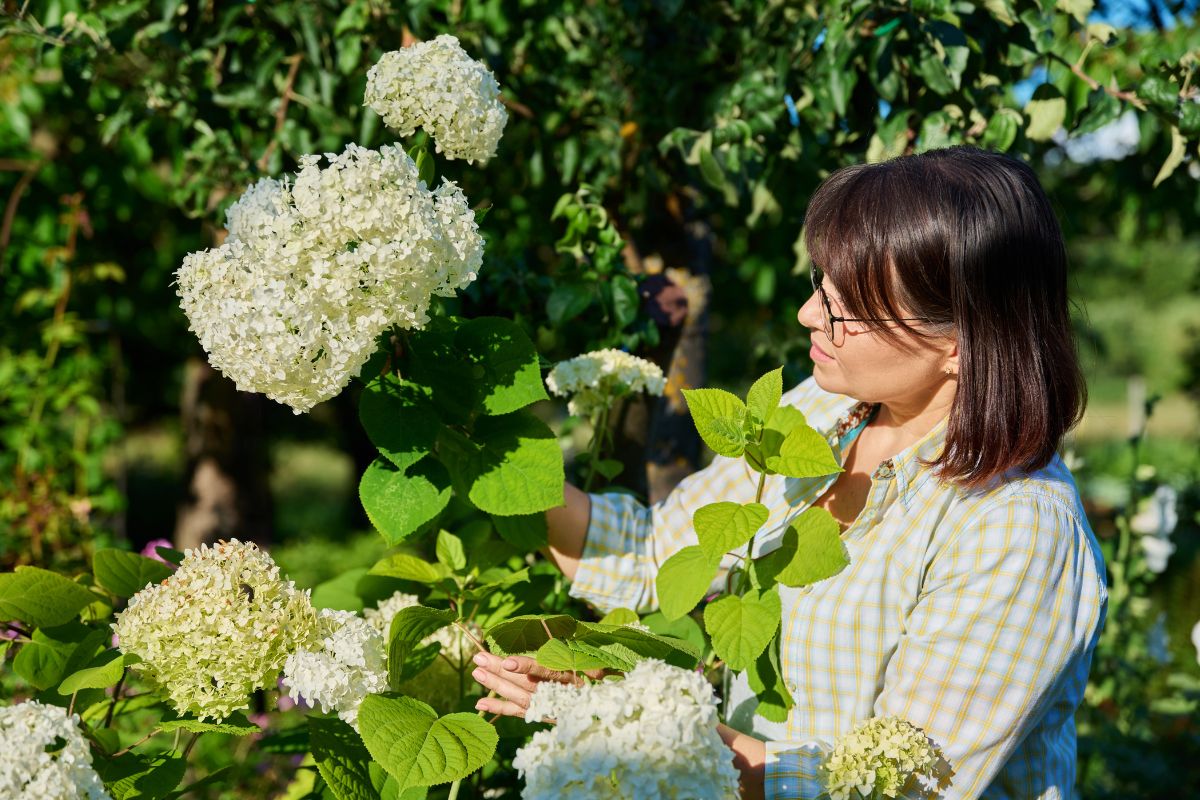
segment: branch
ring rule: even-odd
[[[1072,73],[1085,82],[1091,90],[1101,89],[1114,98],[1129,103],[1140,110],[1145,111],[1146,107],[1143,101],[1133,92],[1116,89],[1101,84],[1096,79],[1087,74],[1079,64],[1070,62],[1058,54],[1052,52],[1048,54],[1051,58],[1068,67]]]
[[[4,259],[10,239],[12,227],[21,197],[40,169],[42,161],[29,162],[24,168],[24,171],[10,195],[4,213],[3,220],[0,224],[0,274],[3,274],[5,261]],[[19,162],[5,162],[0,165],[0,169],[14,169],[17,167],[8,167],[9,163],[21,163]]]
[[[287,110],[293,95],[293,90],[299,67],[303,57],[303,53],[297,53],[284,60],[290,63],[279,107],[276,113],[276,121],[272,139],[257,163],[260,172],[265,172],[270,158],[278,142],[278,138],[286,121]]]

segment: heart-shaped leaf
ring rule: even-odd
[[[464,778],[487,763],[494,754],[498,738],[495,728],[478,715],[469,713],[455,713],[439,718],[432,707],[412,698],[393,695],[368,695],[360,705],[358,719],[361,737],[372,757],[396,778],[402,788],[437,785]]]
[[[769,510],[760,503],[739,504],[731,502],[719,502],[706,505],[698,509],[693,516],[693,522],[700,546],[707,558],[714,564],[718,563],[725,554],[747,543],[768,519]]]
[[[699,545],[693,545],[682,549],[664,562],[656,579],[656,584],[660,609],[668,620],[676,619],[689,613],[704,596],[716,575],[718,568]]]
[[[778,593],[773,588],[761,594],[752,591],[743,596],[726,595],[707,605],[704,612],[705,627],[711,638],[714,651],[732,670],[739,671],[747,669],[769,644],[781,621],[781,603]]]

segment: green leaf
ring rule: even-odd
[[[556,437],[546,424],[525,410],[502,416],[482,418],[477,422],[473,438],[480,447],[474,464],[469,498],[478,508],[491,514],[510,516],[539,512],[564,504],[563,486],[565,478],[562,454]]]
[[[435,785],[464,778],[487,763],[494,754],[498,738],[495,728],[474,713],[456,713],[439,718],[431,706],[411,698],[385,695],[368,695],[360,706],[358,720],[362,739],[373,758],[398,780],[402,788]]]
[[[354,729],[340,719],[308,716],[308,727],[313,757],[321,776],[338,800],[380,800],[380,793],[386,778],[384,771],[372,762],[371,755]]]
[[[614,322],[616,328],[624,328],[636,319],[640,308],[640,300],[637,285],[631,278],[620,274],[613,276],[611,282]]]
[[[113,548],[97,550],[93,558],[93,572],[98,584],[119,597],[131,597],[148,585],[158,583],[173,574],[173,570],[162,562],[133,553]]]
[[[37,627],[53,627],[63,625],[76,618],[80,611],[96,600],[97,596],[85,587],[53,572],[30,566],[21,566],[13,573],[0,573],[0,620],[19,620]]]
[[[530,552],[540,549],[548,544],[548,534],[544,512],[526,515],[506,516],[492,515],[492,520],[497,532],[501,538],[522,552]]]
[[[422,606],[413,606],[401,609],[393,618],[388,633],[388,659],[389,681],[394,687],[420,671],[409,663],[410,659],[426,638],[457,619],[457,614],[451,611],[430,608]]]
[[[778,406],[782,395],[782,366],[767,373],[758,379],[751,387],[747,394],[746,405],[748,412],[756,421],[757,425],[763,426]]]
[[[552,638],[572,638],[579,623],[574,618],[564,615],[522,615],[502,622],[489,628],[486,633],[486,640],[498,655],[508,655],[534,652]]]
[[[656,579],[656,584],[660,608],[663,614],[670,620],[679,618],[690,612],[705,595],[718,571],[718,565],[713,563],[698,544],[683,548],[664,562]]]
[[[216,733],[240,736],[261,732],[261,728],[248,720],[242,712],[234,712],[222,722],[214,722],[202,721],[190,716],[165,718],[159,722],[158,727],[164,731],[171,731],[179,729],[195,733]]]
[[[361,612],[364,607],[364,602],[357,589],[359,582],[369,571],[365,568],[356,568],[342,573],[333,578],[318,585],[312,592],[312,605],[319,609],[330,609],[356,612]]]
[[[88,664],[109,639],[111,632],[107,629],[95,629],[77,622],[70,622],[64,625],[40,628],[34,631],[31,640],[22,645],[13,661],[13,670],[37,689],[46,690],[59,685],[63,678]]]
[[[761,594],[752,590],[743,596],[727,595],[719,598],[705,607],[704,616],[706,630],[711,638],[714,651],[732,670],[739,671],[747,669],[769,644],[781,622],[781,602],[778,594],[773,588]]]
[[[1056,8],[1069,14],[1080,24],[1083,25],[1087,23],[1087,18],[1093,9],[1094,5],[1094,0],[1056,0]]]
[[[655,658],[685,669],[693,669],[699,661],[701,650],[685,639],[664,636],[625,625],[614,625],[580,622],[571,644],[589,648],[588,652],[599,654],[615,659],[613,666],[619,669],[628,670],[638,661],[648,658]]]
[[[455,345],[457,322],[444,318],[435,318],[426,328],[408,335],[410,358],[408,378],[415,384],[432,392],[432,404],[443,421],[453,424],[466,423],[479,404],[480,387],[475,377],[476,368]]]
[[[800,411],[785,405],[775,410],[763,434],[762,451],[769,475],[775,473],[789,477],[815,477],[840,473],[841,468],[827,440],[808,425]]]
[[[1067,103],[1061,92],[1053,84],[1043,83],[1035,91],[1031,99],[1026,105],[1024,111],[1029,120],[1026,130],[1027,137],[1034,141],[1049,141],[1066,120]]]
[[[612,659],[585,647],[580,647],[576,643],[561,639],[552,639],[543,644],[533,655],[538,664],[549,669],[562,671],[577,672],[615,666]]]
[[[127,753],[112,759],[97,759],[96,768],[113,800],[149,800],[165,797],[175,789],[183,778],[186,770],[186,762],[184,758],[167,756],[144,756],[134,753]]]
[[[725,554],[747,543],[768,519],[769,511],[765,506],[759,503],[740,504],[724,501],[706,505],[697,510],[693,516],[693,522],[700,546],[706,557],[713,564],[718,564]]]
[[[1155,178],[1153,186],[1156,187],[1169,177],[1183,161],[1186,150],[1186,140],[1177,127],[1171,125],[1171,149]]]
[[[745,449],[744,429],[747,410],[745,404],[733,394],[719,389],[684,389],[683,393],[698,433],[707,445],[716,453],[730,457],[740,457]]]
[[[712,153],[711,140],[711,133],[706,133],[708,140],[702,140],[697,150],[699,167],[702,178],[713,188],[720,190],[725,187],[725,176],[720,164]]]
[[[1166,111],[1172,111],[1178,106],[1180,99],[1179,86],[1158,75],[1149,75],[1139,85],[1137,91],[1138,97],[1161,110]]]
[[[546,309],[547,315],[551,323],[557,327],[564,325],[584,313],[593,302],[597,295],[592,284],[563,283],[556,286],[548,297]]]
[[[385,459],[376,459],[365,471],[360,482],[359,495],[367,516],[389,545],[396,545],[437,517],[449,502],[451,494],[450,482],[444,467],[436,461],[422,461],[401,472]]]
[[[58,687],[58,693],[67,696],[83,689],[104,689],[114,685],[120,681],[127,664],[133,663],[139,660],[135,656],[123,655],[112,650],[106,656],[106,660],[102,664],[77,671],[65,678]]]
[[[418,557],[404,553],[398,553],[380,560],[370,570],[370,574],[384,576],[430,584],[436,583],[445,578],[449,577],[449,572],[443,564],[432,564]]]
[[[1081,120],[1072,132],[1072,137],[1095,131],[1115,120],[1120,116],[1123,110],[1121,102],[1106,92],[1101,86],[1088,92],[1088,104]]]
[[[791,587],[805,586],[831,577],[842,571],[849,563],[849,556],[841,539],[839,525],[829,512],[822,508],[815,507],[807,510],[794,520],[785,534],[785,544],[778,550],[759,559],[768,568],[760,571],[760,580],[767,576],[763,574],[769,571],[778,582]],[[779,564],[786,557],[786,564]]]
[[[1002,108],[995,112],[989,120],[981,139],[980,143],[983,147],[1003,152],[1007,151],[1013,144],[1024,120],[1020,113],[1014,109]]]
[[[668,620],[661,611],[652,613],[642,618],[642,623],[659,636],[686,641],[697,653],[703,653],[707,644],[705,634],[699,624],[691,616],[684,616],[674,620]]]
[[[756,709],[757,714],[773,722],[786,722],[788,712],[795,704],[783,678],[778,655],[780,647],[778,632],[764,651],[760,654],[746,671],[749,686],[759,699],[759,703]]]
[[[1012,0],[984,0],[983,5],[992,16],[1005,25],[1012,26],[1016,20],[1015,12]]]
[[[497,317],[479,317],[464,323],[457,332],[455,343],[482,374],[479,379],[482,389],[480,400],[484,412],[491,415],[503,415],[548,398],[542,379],[537,353],[532,342],[523,330],[513,321]]]
[[[622,607],[613,609],[606,614],[600,621],[601,624],[618,625],[623,625],[631,623],[636,623],[640,621],[636,612],[627,608]]]
[[[456,536],[444,530],[440,530],[437,536],[436,545],[436,556],[439,562],[451,570],[456,571],[463,571],[466,567],[467,561],[462,541]]]
[[[384,376],[368,383],[359,401],[359,419],[372,442],[384,456],[399,470],[404,470],[419,461],[432,451],[441,422],[418,387]]]

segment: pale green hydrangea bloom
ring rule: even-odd
[[[188,550],[176,574],[135,594],[113,626],[122,652],[134,654],[142,660],[134,666],[147,680],[163,689],[178,712],[219,720],[248,705],[248,696],[256,689],[275,686],[278,674],[290,654],[303,646],[320,646],[317,611],[311,605],[308,592],[281,578],[279,569],[269,555],[253,544],[234,540]]]
[[[442,34],[430,41],[417,43],[399,50],[385,53],[368,72],[363,102],[381,117],[386,125],[402,136],[410,136],[419,126],[433,139],[437,150],[449,159],[465,159],[470,163],[487,160],[494,156],[508,118],[507,112],[499,97],[499,86],[489,67],[466,54],[455,35]]]
[[[566,797],[576,800],[617,800],[621,798],[676,798],[680,800],[731,800],[738,797],[738,775],[731,750],[723,743],[717,730],[717,708],[713,689],[701,674],[651,659],[641,661],[621,679],[577,686],[548,681],[539,684],[526,711],[526,720],[555,719],[552,729],[535,732],[529,743],[517,751],[513,761],[526,783],[521,796],[527,800],[549,800]]]
[[[869,719],[858,725],[838,740],[822,767],[830,800],[878,800],[882,798],[935,798],[948,768],[939,750],[922,730],[899,718],[889,716]]]
[[[567,408],[571,414],[582,417],[590,417],[602,411],[614,397],[641,392],[656,396],[661,396],[667,383],[661,369],[654,363],[616,349],[605,349],[587,353],[557,364],[547,376],[546,383],[551,392],[560,397],[570,397]]]
[[[91,752],[78,726],[79,718],[59,707],[31,701],[7,707],[0,707],[0,800],[111,800],[93,766]]]

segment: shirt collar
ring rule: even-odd
[[[877,467],[872,477],[878,480],[894,479],[898,498],[906,509],[921,474],[929,471],[928,463],[937,459],[944,448],[948,417],[943,417],[931,430],[915,443],[891,458],[884,461]],[[878,404],[859,402],[850,408],[835,424],[832,434],[840,449],[841,441],[867,421],[877,409]]]

